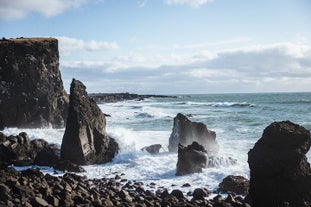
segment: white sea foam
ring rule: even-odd
[[[91,178],[114,177],[116,173],[125,173],[122,177],[131,180],[142,181],[146,183],[154,182],[159,186],[163,186],[171,190],[178,187],[185,192],[197,187],[206,187],[213,191],[226,175],[241,175],[249,178],[249,169],[247,161],[247,154],[254,144],[260,137],[265,127],[273,121],[290,120],[311,129],[310,110],[307,110],[305,103],[297,102],[298,106],[289,101],[296,99],[285,94],[276,101],[270,97],[275,97],[275,94],[239,95],[230,95],[200,96],[181,96],[175,100],[155,99],[150,99],[143,101],[132,101],[104,104],[99,105],[102,111],[112,117],[106,117],[107,121],[106,130],[110,136],[116,139],[120,147],[120,152],[111,163],[99,165],[82,166],[88,171],[84,174]],[[168,141],[173,125],[173,119],[177,113],[192,114],[191,120],[205,123],[209,129],[216,132],[220,150],[217,155],[218,159],[215,167],[204,169],[202,173],[180,176],[175,176],[177,157],[177,153],[169,153],[167,149]],[[64,133],[64,129],[27,129],[7,128],[3,131],[6,135],[17,134],[24,131],[29,135],[30,139],[44,139],[50,142],[60,144]],[[151,155],[139,149],[153,144],[161,144],[163,148],[158,155]],[[230,157],[236,160],[236,164],[232,165],[227,162]],[[54,173],[52,168],[43,167],[44,172]],[[185,183],[191,184],[190,188],[180,188]],[[311,161],[311,151],[306,155]],[[304,99],[310,100],[309,96]]]

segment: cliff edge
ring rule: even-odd
[[[0,42],[0,129],[6,127],[22,127],[31,128],[46,127],[50,126],[55,127],[64,127],[68,108],[68,96],[64,89],[59,68],[59,61],[58,40],[54,38],[26,38],[8,39],[2,38]]]

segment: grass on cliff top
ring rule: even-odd
[[[4,38],[0,39],[2,43],[7,42],[12,42],[26,44],[31,44],[37,42],[37,43],[44,42],[55,41],[58,39],[54,38],[47,38],[39,37],[36,37],[32,38]]]

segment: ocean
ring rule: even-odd
[[[272,122],[289,120],[311,130],[311,93],[265,93],[233,94],[179,95],[175,98],[152,98],[141,101],[130,101],[102,104],[98,105],[104,113],[112,116],[106,117],[107,123],[106,130],[110,136],[116,139],[120,147],[120,152],[111,163],[98,165],[82,166],[88,171],[82,174],[90,178],[113,177],[117,174],[123,174],[122,178],[134,181],[141,181],[145,183],[145,187],[154,190],[158,187],[163,187],[169,190],[180,188],[185,193],[198,187],[204,187],[212,191],[216,190],[222,179],[228,175],[241,175],[249,179],[249,169],[247,161],[247,153],[261,136],[264,129]],[[219,153],[215,155],[217,159],[214,167],[203,169],[204,172],[181,176],[175,176],[177,157],[177,153],[170,153],[167,148],[169,139],[173,126],[173,120],[177,113],[192,114],[191,121],[202,122],[207,125],[207,128],[216,132],[216,139],[220,147]],[[51,143],[61,144],[65,129],[27,129],[7,128],[3,131],[6,135],[15,134],[25,130],[31,139],[42,138]],[[163,147],[158,155],[152,155],[139,149],[153,144],[161,144]],[[46,167],[41,167],[42,171],[53,174],[53,169]],[[311,161],[311,151],[307,155],[309,162]],[[188,187],[180,187],[186,183],[191,185]],[[229,159],[235,159],[236,163],[232,164]]]

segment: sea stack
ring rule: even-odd
[[[70,88],[70,102],[66,128],[61,147],[61,160],[69,160],[74,163],[79,164],[84,164],[105,163],[111,161],[117,152],[118,150],[118,145],[113,138],[109,138],[105,130],[106,124],[105,116],[100,109],[94,100],[88,96],[85,86],[80,81],[73,79]]]
[[[311,143],[310,132],[303,127],[288,121],[282,122],[275,122],[268,126],[264,131],[262,137],[258,140],[253,149],[248,152],[248,161],[250,169],[250,188],[249,192],[252,200],[253,207],[273,207],[277,206],[304,207],[311,206],[311,171],[310,166],[305,155],[309,150]]]
[[[174,124],[172,132],[169,139],[169,145],[168,147],[170,152],[177,152],[179,144],[186,146],[190,145],[194,142],[196,142],[204,147],[205,150],[209,153],[214,153],[218,151],[218,145],[216,141],[216,134],[214,131],[208,130],[205,124],[191,121],[184,115],[180,113],[178,113],[176,117],[174,119]]]
[[[1,93],[0,100],[0,129],[7,127],[24,127],[28,128],[53,127],[64,127],[67,115],[68,103],[68,96],[64,90],[59,67],[59,61],[58,40],[53,38],[28,38],[8,39],[2,38],[0,41],[0,89]]]

